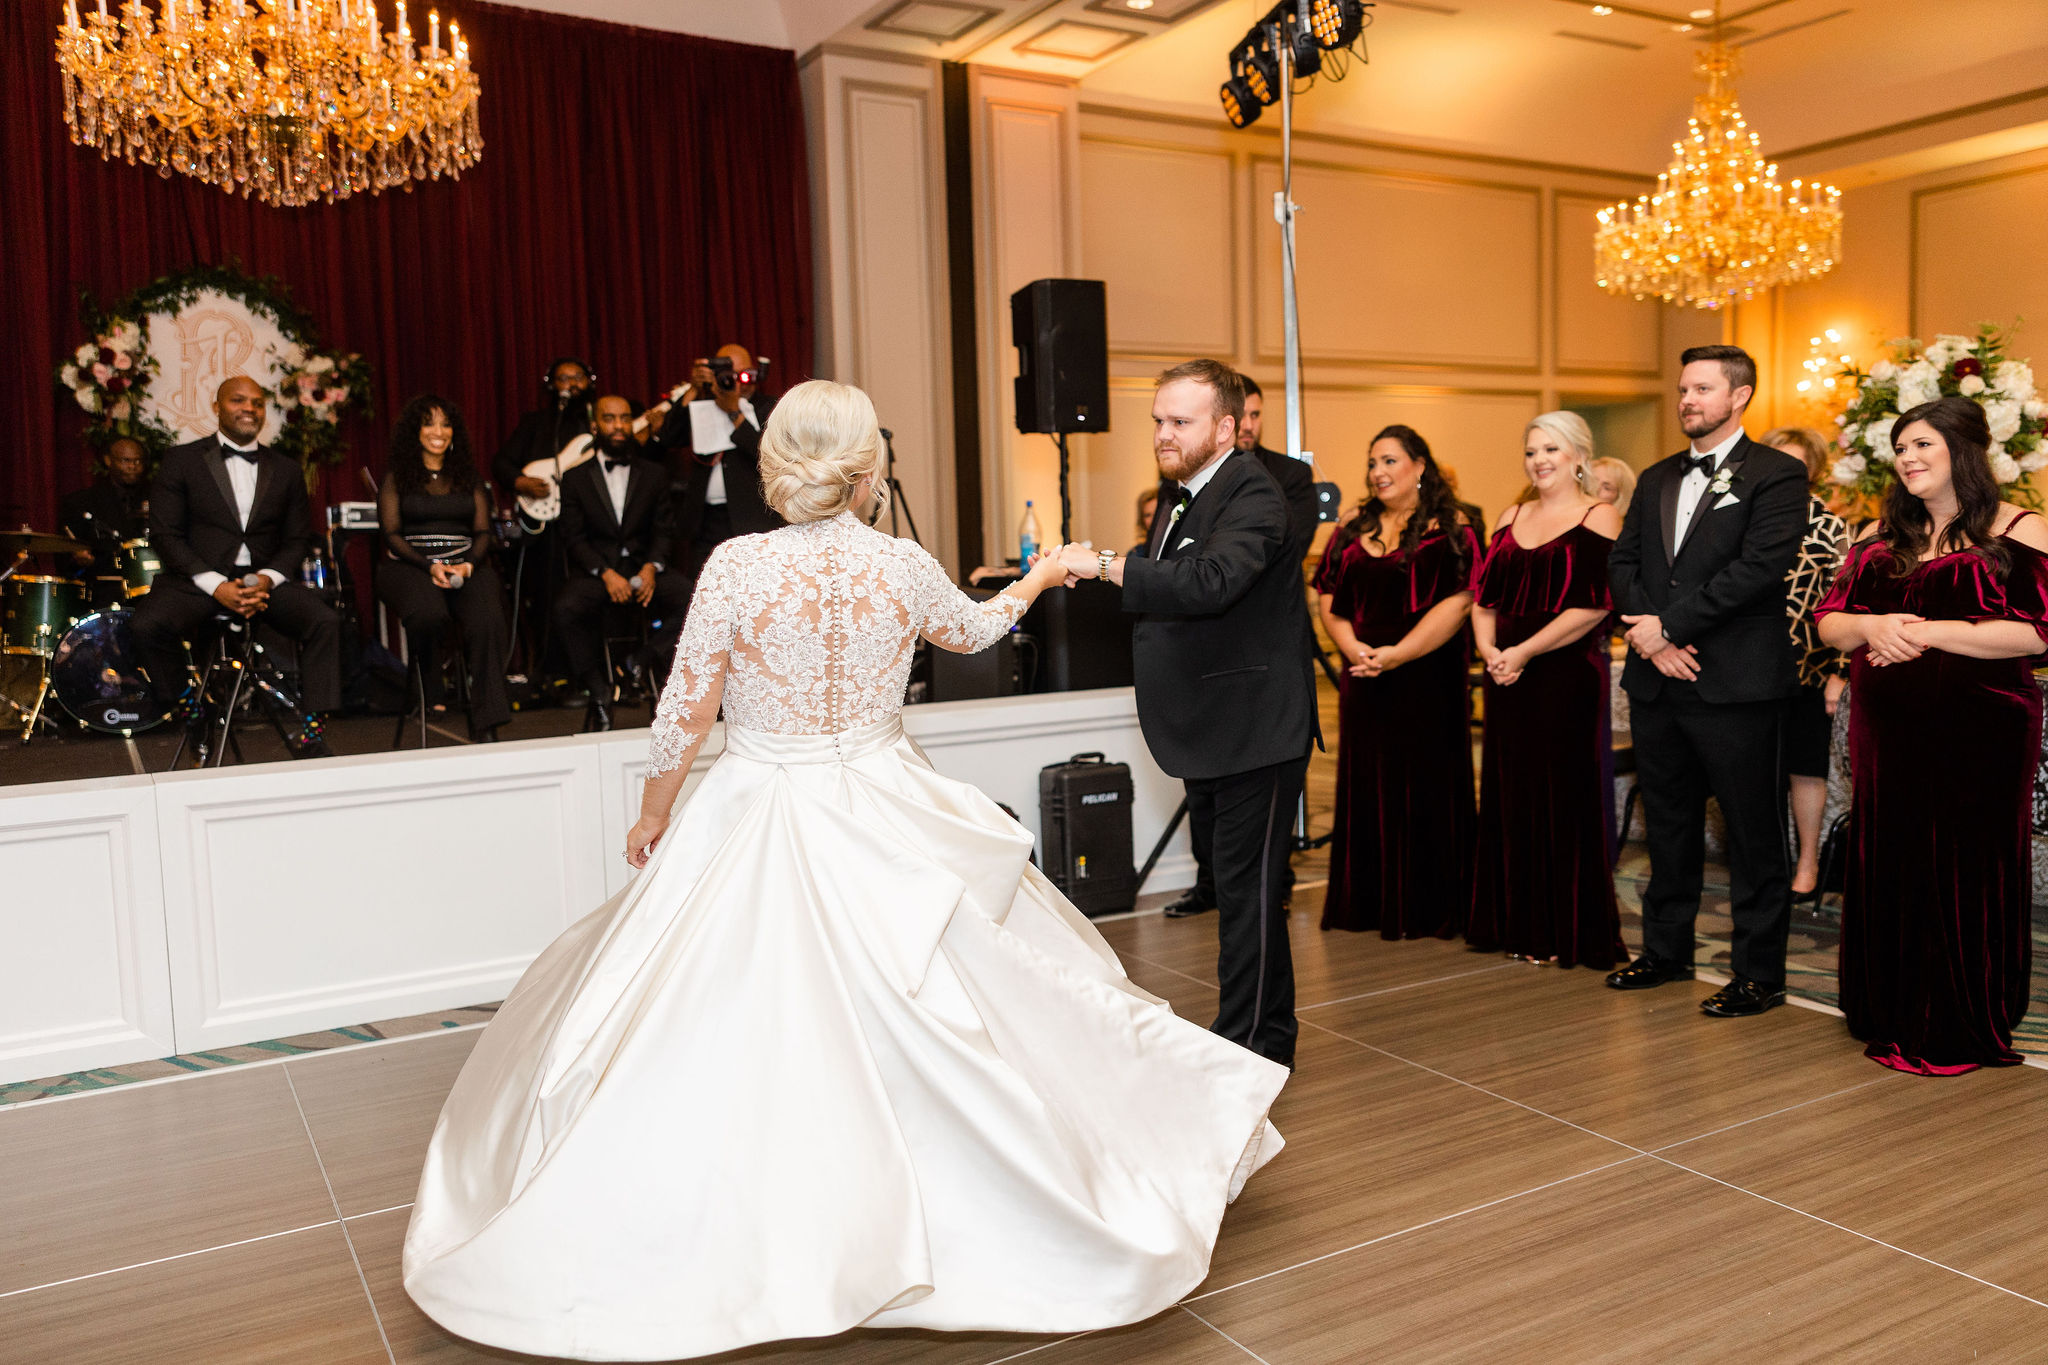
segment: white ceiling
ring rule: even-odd
[[[1313,89],[1296,102],[1298,127],[1532,159],[1641,172],[1660,170],[1683,127],[1697,83],[1690,65],[1709,24],[1677,32],[1688,20],[1686,0],[1615,3],[1604,17],[1580,0],[1381,0],[1366,35],[1371,61],[1339,84]],[[2048,66],[2048,4],[2040,0],[1732,0],[1724,7],[1744,62],[1739,87],[1743,111],[1770,154],[2042,87]],[[1271,0],[1223,0],[1216,7],[1084,77],[1082,90],[1172,109],[1213,112],[1228,50]]]

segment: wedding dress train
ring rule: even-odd
[[[634,882],[543,952],[484,1031],[436,1125],[405,1246],[404,1283],[417,1303],[446,1328],[488,1345],[579,1359],[656,1361],[863,1326],[1063,1332],[1118,1326],[1160,1312],[1202,1282],[1225,1205],[1282,1144],[1265,1117],[1287,1071],[1186,1021],[1129,981],[1102,937],[1028,861],[1031,837],[977,789],[937,774],[901,728],[898,703],[915,635],[956,650],[985,647],[1016,622],[1019,599],[968,600],[922,550],[843,517],[729,542],[707,564],[654,729],[654,771],[683,763],[724,703],[727,745]]]

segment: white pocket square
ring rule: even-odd
[[[1180,549],[1185,548],[1194,543],[1192,537],[1185,537],[1180,540],[1175,548]]]
[[[1731,492],[1723,495],[1713,506],[1716,510],[1738,504],[1739,499]]]

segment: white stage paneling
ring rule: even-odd
[[[0,942],[7,965],[0,997],[0,1083],[496,1000],[554,935],[624,886],[632,874],[621,854],[644,774],[646,730],[603,735],[0,789]],[[1130,688],[910,707],[904,724],[938,768],[1011,806],[1037,837],[1039,768],[1092,749],[1133,767],[1136,852],[1141,859],[1176,807],[1181,787],[1153,764],[1138,730]],[[1187,885],[1194,867],[1183,828],[1147,884],[1151,891]],[[724,747],[719,726],[697,756],[685,797]]]

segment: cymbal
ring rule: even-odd
[[[0,556],[11,557],[18,554],[60,554],[84,552],[91,548],[85,543],[65,536],[32,531],[25,527],[20,530],[0,530]]]

